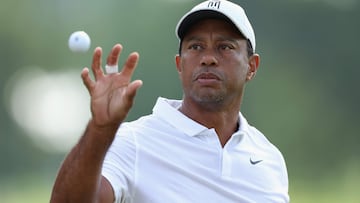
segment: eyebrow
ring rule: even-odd
[[[219,36],[220,37],[216,37],[216,42],[226,42],[234,44],[236,44],[236,46],[240,46],[240,40],[247,40],[243,38],[244,37],[239,38]],[[202,38],[204,37],[195,36],[191,36],[183,41],[186,43],[197,42],[199,42],[206,41]]]
[[[184,42],[195,41],[202,41],[202,38],[200,37],[192,36],[188,38],[184,38],[183,42],[184,40]]]
[[[246,40],[245,38],[241,37],[237,38],[231,37],[218,36],[220,37],[216,37],[216,41],[228,41],[234,43],[238,43],[238,40]],[[184,40],[184,42],[197,41],[204,41],[203,37],[194,36],[190,36],[190,37]]]

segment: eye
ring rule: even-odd
[[[190,50],[201,50],[202,48],[203,47],[199,44],[191,44],[189,47]]]
[[[233,45],[229,44],[220,44],[219,47],[219,49],[224,50],[230,50],[235,48]]]

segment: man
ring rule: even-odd
[[[132,122],[123,122],[133,102],[137,90],[142,84],[141,80],[130,81],[139,57],[137,52],[130,54],[121,72],[117,73],[105,74],[101,67],[102,48],[95,48],[92,65],[95,81],[91,80],[87,67],[82,72],[82,78],[91,96],[91,105],[92,117],[83,136],[64,161],[57,177],[53,190],[51,202],[125,202],[139,203],[154,202],[173,202],[216,203],[235,202],[250,203],[288,202],[288,181],[285,163],[281,153],[265,137],[261,132],[249,125],[240,112],[245,83],[254,78],[259,65],[259,55],[254,53],[255,47],[255,35],[246,15],[241,7],[228,1],[203,1],[182,17],[175,30],[180,41],[179,53],[176,57],[176,66],[183,88],[183,100],[158,99],[151,114]],[[107,59],[106,71],[118,64],[118,57],[122,48],[118,43],[112,49]]]

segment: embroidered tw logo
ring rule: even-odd
[[[220,3],[222,2],[218,1],[210,1],[208,4],[208,8],[217,9],[221,8],[220,7]]]

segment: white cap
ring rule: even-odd
[[[220,18],[230,20],[238,29],[251,43],[253,50],[255,51],[256,42],[255,41],[255,36],[254,31],[249,21],[243,8],[236,4],[226,0],[209,0],[201,3],[194,7],[180,19],[176,27],[176,34],[179,39],[182,39],[190,26],[194,23],[202,19],[211,18]]]

